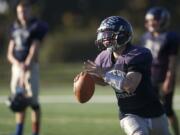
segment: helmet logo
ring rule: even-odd
[[[101,26],[100,26],[99,30],[112,29],[116,28],[115,27],[115,25],[110,25],[106,23],[105,23]]]

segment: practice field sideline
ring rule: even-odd
[[[77,103],[77,101],[73,95],[51,95],[47,96],[40,96],[40,102],[44,104],[62,103]],[[115,96],[111,95],[96,95],[92,97],[88,103],[94,104],[95,103],[116,103],[116,99]],[[180,110],[180,95],[175,95],[174,102],[174,106],[176,110]],[[0,96],[0,104],[6,103],[5,102],[5,101],[7,98],[7,96]]]

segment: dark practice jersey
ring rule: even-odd
[[[149,50],[145,48],[136,46],[128,45],[126,49],[118,59],[114,63],[112,60],[112,52],[111,52],[107,50],[102,51],[97,57],[95,61],[97,65],[102,67],[107,72],[111,70],[118,70],[122,71],[126,73],[131,72],[138,72],[142,74],[142,79],[140,83],[135,91],[131,93],[128,93],[124,91],[122,92],[116,89],[114,89],[118,102],[120,112],[120,116],[122,116],[129,113],[138,115],[142,117],[155,117],[160,116],[163,112],[162,106],[161,105],[156,95],[153,91],[152,89],[150,77],[151,77],[150,69],[152,60],[152,56]]]
[[[38,20],[34,18],[28,22],[28,23],[27,27],[22,27],[18,22],[14,22],[14,23],[11,28],[10,33],[10,37],[15,43],[15,47],[13,51],[14,56],[17,60],[22,61],[24,61],[26,58],[29,52],[30,47],[32,43],[34,40],[38,40],[41,41],[47,32],[47,24],[44,22]]]
[[[166,73],[168,68],[169,60],[169,56],[173,55],[177,55],[178,51],[178,47],[179,41],[177,34],[173,32],[164,32],[162,33],[157,37],[152,36],[152,35],[149,31],[142,36],[141,43],[141,45],[151,50],[151,52],[153,56],[152,69],[151,67],[152,73],[153,82],[158,83],[159,83],[163,82],[166,76]]]

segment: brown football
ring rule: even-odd
[[[74,80],[74,85],[73,87],[75,96],[78,101],[78,102],[83,103],[84,103],[90,100],[94,93],[95,88],[95,84],[93,79],[90,74],[89,74],[85,72],[82,72],[76,76]]]

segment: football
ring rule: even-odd
[[[73,88],[75,96],[78,102],[83,103],[85,103],[90,100],[94,93],[95,88],[95,84],[93,79],[90,74],[89,74],[85,72],[82,72],[76,76],[74,80],[74,84]]]

